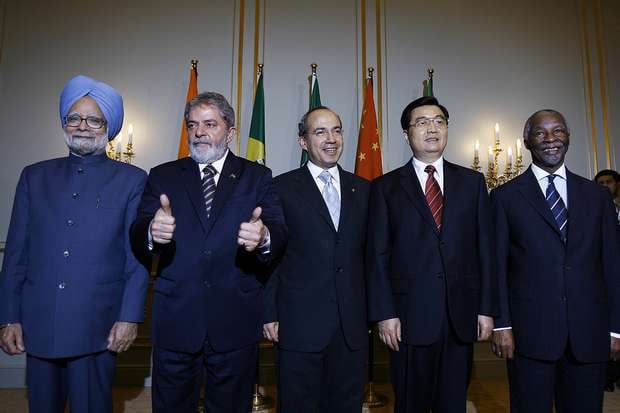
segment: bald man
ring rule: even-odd
[[[67,397],[72,413],[112,412],[111,390],[117,353],[126,351],[137,335],[137,323],[142,321],[148,274],[132,254],[128,236],[146,180],[146,174],[138,168],[109,159],[105,152],[106,144],[120,132],[123,120],[123,100],[110,85],[79,75],[67,83],[60,96],[60,118],[69,155],[27,166],[22,172],[17,186],[0,281],[0,347],[10,355],[26,353],[29,408],[31,412],[64,413]]]

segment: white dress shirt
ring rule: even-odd
[[[422,192],[425,193],[425,189],[428,178],[428,174],[424,170],[426,166],[430,165],[434,166],[435,170],[433,175],[438,183],[442,194],[444,194],[444,183],[443,160],[443,156],[442,156],[432,163],[428,164],[419,160],[414,157],[412,159],[413,166],[417,177],[422,189]]]
[[[216,172],[214,176],[214,180],[216,185],[217,186],[223,167],[224,164],[229,152],[228,148],[224,155],[219,159],[211,163],[211,165],[215,168]],[[203,169],[209,164],[198,164],[198,166],[200,173],[201,180],[203,179],[205,174],[204,175]]]
[[[323,194],[325,183],[318,176],[325,170],[309,161],[308,160],[307,166],[321,194]],[[341,194],[340,181],[339,170],[336,164],[327,170],[330,174],[332,178],[332,183],[337,192],[340,199],[341,199]]]

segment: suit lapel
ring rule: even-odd
[[[196,213],[202,226],[204,231],[207,232],[209,227],[205,204],[200,177],[200,172],[198,168],[198,164],[189,157],[182,159],[180,164],[182,179],[183,183]],[[173,214],[174,212],[174,204],[173,207]]]
[[[530,166],[521,176],[519,179],[519,190],[526,199],[533,207],[534,209],[555,232],[561,237],[561,234],[558,227],[534,174],[533,173]]]
[[[318,212],[319,214],[334,231],[336,231],[334,226],[328,209],[315,181],[306,165],[298,169],[297,178],[298,184],[297,189],[302,197],[310,204],[311,209]],[[341,212],[343,209],[341,204],[341,206]]]
[[[416,175],[411,160],[407,164],[400,168],[400,183],[420,215],[431,227],[436,235],[439,236],[439,233],[437,227],[427,203],[419,181]]]
[[[586,201],[583,196],[580,186],[580,182],[575,174],[567,170],[566,169],[567,183],[567,193],[568,201],[567,210],[568,214],[567,229],[567,248],[574,243],[583,242],[584,237],[580,235],[580,229],[585,222],[584,212],[587,210]]]
[[[355,205],[354,201],[355,199],[356,188],[354,184],[354,180],[352,174],[343,170],[340,166],[338,166],[340,177],[341,206],[338,232],[341,232],[345,226],[348,219],[353,212]]]
[[[453,222],[452,213],[455,212],[458,207],[458,193],[461,188],[458,184],[459,178],[457,169],[454,165],[444,159],[443,164],[443,171],[444,175],[443,180],[443,202],[442,225],[442,235],[445,231],[444,230]],[[470,190],[473,188],[468,188],[466,189]]]
[[[242,164],[239,159],[230,150],[225,161],[218,181],[211,211],[211,217],[210,221],[212,225],[219,217],[223,207],[226,203],[235,188],[237,183],[241,177]]]

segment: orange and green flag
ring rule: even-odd
[[[318,78],[315,71],[311,76],[311,91],[309,99],[309,111],[317,107],[321,106],[320,90],[319,87]],[[308,160],[308,154],[306,150],[302,150],[300,166],[304,166]]]
[[[375,110],[372,78],[368,77],[367,81],[360,125],[355,167],[355,174],[368,180],[372,180],[382,175],[382,159],[379,133],[377,123],[376,111]]]
[[[263,77],[262,70],[259,76],[255,95],[247,147],[247,153],[246,158],[251,161],[255,161],[264,165],[266,161],[265,152],[265,109],[264,100]]]
[[[189,82],[187,94],[186,99],[186,103],[188,102],[198,94],[197,89],[197,60],[192,60],[192,66],[190,70]],[[189,156],[189,148],[188,143],[187,130],[185,122],[185,119],[183,119],[181,130],[178,153],[178,159]]]

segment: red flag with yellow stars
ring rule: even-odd
[[[382,175],[382,160],[379,135],[373,94],[373,87],[372,78],[368,77],[367,82],[361,119],[356,157],[355,174],[368,180],[372,180],[377,177]]]

